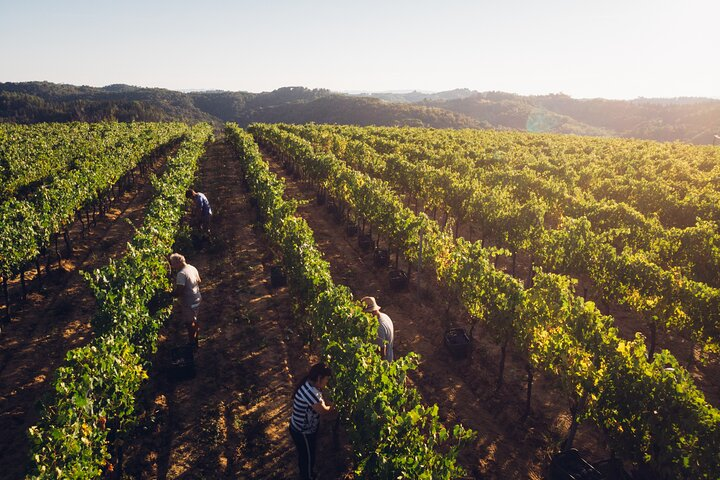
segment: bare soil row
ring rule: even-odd
[[[201,275],[200,346],[195,355],[195,377],[183,380],[174,379],[170,370],[172,348],[184,344],[187,339],[179,318],[173,318],[163,332],[148,383],[142,392],[140,422],[135,437],[125,451],[122,473],[138,479],[216,478],[251,479],[291,479],[297,477],[297,460],[294,446],[288,434],[290,398],[294,385],[317,358],[295,334],[291,300],[286,288],[274,289],[270,286],[270,270],[274,259],[245,193],[240,188],[241,173],[234,153],[229,145],[220,141],[211,145],[201,161],[196,190],[206,194],[213,208],[212,242],[196,249],[188,245],[181,251]],[[343,478],[350,469],[348,448],[342,438],[335,442],[328,424],[321,431],[319,448],[322,453],[319,468],[320,478]]]

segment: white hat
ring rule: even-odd
[[[361,300],[365,305],[364,309],[362,309],[366,312],[374,312],[379,311],[381,307],[377,304],[375,299],[374,297],[366,296],[361,299]]]

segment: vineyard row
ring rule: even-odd
[[[424,164],[414,164],[396,155],[381,155],[368,149],[367,144],[349,144],[347,139],[336,135],[327,138],[314,126],[283,126],[287,131],[295,132],[364,173],[387,181],[407,196],[423,198],[423,203],[440,206],[456,219],[456,226],[461,221],[469,221],[472,226],[480,226],[484,236],[491,234],[501,246],[510,249],[513,262],[512,274],[515,275],[515,259],[520,250],[546,270],[563,273],[578,278],[588,278],[599,291],[604,302],[629,306],[648,325],[650,334],[650,356],[654,354],[658,329],[678,333],[702,345],[709,351],[720,350],[720,289],[686,278],[675,269],[666,270],[654,263],[644,251],[636,252],[629,248],[618,250],[604,233],[595,232],[589,219],[565,217],[557,228],[544,228],[542,224],[542,210],[498,195],[496,190],[472,186]],[[347,148],[337,147],[342,144],[348,144]]]
[[[474,435],[457,424],[451,432],[440,424],[437,406],[423,406],[415,389],[406,385],[407,372],[418,365],[418,355],[411,354],[398,361],[389,363],[381,359],[375,341],[375,328],[371,317],[364,312],[347,287],[333,283],[328,263],[322,259],[314,240],[312,231],[304,220],[295,214],[296,201],[283,199],[284,182],[271,173],[252,137],[231,123],[225,128],[238,152],[245,176],[245,184],[256,202],[259,216],[272,243],[280,248],[289,286],[300,307],[301,316],[306,323],[305,328],[319,344],[322,354],[330,363],[333,369],[332,395],[350,438],[357,461],[357,472],[361,478],[400,478],[439,479],[457,478],[464,473],[455,461],[461,443]]]
[[[126,254],[105,267],[84,275],[89,282],[96,298],[97,311],[92,321],[94,338],[88,345],[69,351],[64,365],[57,370],[49,398],[45,401],[39,423],[29,429],[32,445],[32,478],[99,478],[111,467],[111,447],[126,437],[135,420],[134,410],[136,394],[145,380],[149,356],[156,348],[158,330],[171,313],[170,287],[166,257],[170,253],[186,201],[185,190],[191,185],[199,158],[213,129],[208,124],[199,124],[190,129],[176,154],[169,158],[163,176],[151,178],[156,193],[147,207],[144,223],[128,246]]]
[[[669,352],[662,351],[649,361],[642,337],[629,341],[619,338],[611,318],[600,313],[593,304],[575,295],[572,281],[568,277],[536,270],[532,287],[526,288],[515,278],[495,269],[491,261],[496,251],[461,239],[455,239],[423,214],[417,215],[407,208],[386,182],[355,171],[331,154],[316,154],[308,142],[275,126],[256,124],[250,127],[258,142],[289,162],[318,187],[324,190],[385,236],[390,246],[404,255],[412,265],[421,259],[434,269],[441,283],[461,299],[467,311],[477,318],[503,351],[511,347],[526,359],[528,375],[528,407],[533,377],[537,372],[546,372],[555,376],[571,407],[573,426],[583,419],[590,419],[604,432],[614,452],[620,457],[656,472],[659,477],[716,479],[720,474],[720,412],[707,403],[688,373]]]
[[[59,131],[66,148],[59,150],[63,153],[72,148],[74,167],[57,171],[49,181],[37,187],[25,198],[9,197],[0,204],[0,274],[2,278],[7,301],[7,281],[14,275],[23,272],[33,260],[40,272],[39,256],[47,253],[54,239],[56,252],[58,235],[62,232],[68,243],[67,228],[76,217],[82,223],[82,212],[92,208],[94,217],[96,208],[103,209],[118,182],[133,171],[152,152],[184,133],[188,128],[181,124],[145,124],[129,125],[116,123],[104,126],[101,137],[95,138],[100,144],[78,142],[73,136],[74,130],[61,125],[53,127]],[[41,134],[48,126],[42,126]],[[78,128],[84,128],[82,123]]]

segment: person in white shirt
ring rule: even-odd
[[[394,340],[394,329],[393,322],[387,314],[380,312],[381,307],[376,302],[375,297],[363,297],[360,301],[364,303],[364,311],[368,313],[372,313],[378,320],[377,342],[380,348],[380,354],[383,359],[392,362],[394,358],[393,346]]]
[[[184,256],[174,252],[169,258],[170,263],[173,271],[177,271],[174,294],[180,301],[181,316],[187,329],[189,343],[197,348],[198,344],[199,327],[197,319],[202,298],[200,292],[199,286],[201,279],[197,270],[195,267],[187,263]]]

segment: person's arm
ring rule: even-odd
[[[192,205],[190,211],[190,215],[193,219],[199,216],[198,211],[198,203],[196,197],[193,196],[191,199],[191,203]]]
[[[317,413],[319,414],[323,414],[331,412],[333,408],[333,406],[325,403],[324,399],[320,399],[320,401],[312,405],[313,410]]]
[[[380,350],[381,358],[386,358],[387,354],[387,343],[386,341],[382,341],[382,343],[380,347]]]
[[[184,290],[185,286],[185,276],[179,273],[176,279],[176,283],[175,287],[173,291],[173,296],[177,298],[181,296]]]

